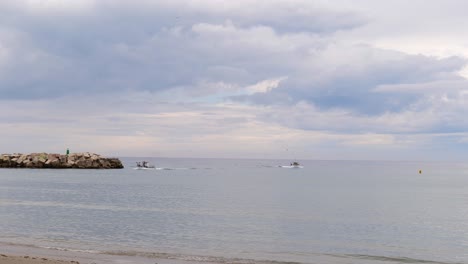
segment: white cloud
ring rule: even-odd
[[[246,89],[249,94],[256,93],[263,93],[270,92],[272,89],[277,88],[282,81],[287,79],[287,77],[282,77],[280,78],[274,79],[264,80],[253,85],[247,86]]]
[[[0,3],[0,12],[3,10],[10,12],[18,13],[15,15],[42,16],[46,17],[52,15],[58,18],[62,19],[68,15],[83,15],[90,12],[95,8],[96,4],[96,0],[79,0],[75,1],[59,0],[5,0]]]

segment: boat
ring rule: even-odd
[[[294,161],[294,162],[289,165],[296,168],[302,167],[298,162]]]
[[[155,167],[135,167],[132,169],[137,170],[155,170]]]
[[[285,168],[303,168],[303,166],[299,163],[296,161],[293,162],[289,164],[291,165],[284,165],[278,167]]]
[[[155,166],[153,166],[149,165],[147,161],[144,161],[140,162],[136,162],[137,166],[133,168],[136,170],[154,170],[155,168]]]

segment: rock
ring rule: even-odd
[[[110,161],[106,160],[99,160],[99,163],[101,167],[106,168],[110,168]]]
[[[60,168],[61,166],[60,155],[56,154],[47,154],[47,158],[45,162],[43,162],[43,167],[46,168]]]
[[[38,156],[38,161],[42,163],[45,163],[46,162],[48,158],[48,154],[44,153],[40,153]]]
[[[2,154],[0,160],[0,167],[5,167],[10,166],[11,162],[10,158],[11,160],[10,154]]]
[[[115,158],[110,158],[108,159],[111,165],[111,168],[124,168],[123,165],[119,159]]]
[[[27,155],[21,155],[17,161],[18,164],[19,162],[19,164],[23,162],[23,161],[27,159]]]
[[[52,154],[44,153],[18,154],[2,154],[0,157],[0,168],[68,168],[91,169],[114,169],[123,168],[121,161],[117,158],[106,158],[94,153],[84,152],[86,153],[73,153],[69,155]]]

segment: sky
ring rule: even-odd
[[[468,66],[468,37],[466,33],[468,1],[460,0],[295,0],[160,0],[2,0],[0,6],[0,153],[61,152],[90,152],[119,157],[207,157],[226,158],[354,160],[468,160]]]

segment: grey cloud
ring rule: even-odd
[[[293,106],[302,100],[323,110],[344,109],[357,115],[376,116],[391,112],[403,112],[422,101],[419,95],[395,91],[383,93],[375,89],[386,85],[419,84],[458,80],[457,72],[465,65],[465,60],[455,57],[440,59],[419,55],[409,55],[365,45],[338,44],[330,34],[337,29],[345,30],[357,26],[355,18],[344,13],[319,9],[303,10],[301,4],[283,4],[290,8],[271,10],[273,5],[243,13],[234,8],[223,10],[205,6],[181,8],[182,3],[139,6],[100,2],[90,9],[64,17],[24,12],[17,19],[7,16],[0,18],[4,27],[9,27],[9,38],[0,37],[10,56],[7,62],[8,67],[0,68],[0,83],[1,99],[31,99],[70,96],[82,96],[89,97],[106,94],[117,98],[126,96],[133,91],[137,92],[146,91],[148,96],[167,90],[169,100],[187,101],[194,96],[214,96],[205,100],[209,103],[218,102],[222,97],[214,95],[235,91],[264,80],[288,76],[278,87],[268,92],[231,96],[227,95],[227,99],[261,105]],[[326,121],[322,126],[314,125],[314,118],[303,120],[299,119],[287,125],[305,129],[327,129]],[[321,25],[322,31],[310,29],[305,33],[304,23],[314,26]],[[294,18],[298,14],[326,22],[316,23],[304,17]],[[342,17],[335,22],[326,20],[335,16]],[[427,104],[419,104],[420,109],[427,108]],[[131,111],[136,106],[127,106],[126,110]],[[266,116],[263,120],[275,120]],[[175,94],[179,90],[186,94]]]
[[[12,41],[7,41],[5,35],[0,33],[0,42],[10,56],[4,63],[9,66],[0,68],[0,83],[1,99],[29,99],[57,97],[68,95],[85,95],[113,92],[116,96],[120,90],[145,90],[153,92],[179,86],[193,87],[202,80],[232,82],[242,85],[251,83],[287,71],[289,66],[270,67],[280,59],[285,65],[289,54],[283,53],[279,58],[271,52],[280,53],[286,43],[277,44],[251,40],[257,33],[259,37],[276,38],[281,34],[303,31],[316,34],[349,29],[363,24],[361,17],[348,11],[335,11],[313,6],[300,1],[291,3],[279,2],[273,4],[263,1],[253,2],[245,1],[240,4],[221,8],[208,2],[195,3],[191,1],[157,2],[145,1],[128,3],[123,1],[91,1],[88,8],[61,11],[60,7],[43,10],[39,7],[27,7],[27,1],[8,1],[0,4],[0,22],[5,31],[13,32]],[[308,36],[299,36],[305,49],[312,44]],[[224,27],[225,32],[209,32],[219,25]]]
[[[358,113],[375,115],[387,112],[402,111],[419,100],[420,96],[406,92],[380,93],[377,88],[395,85],[414,85],[418,84],[425,85],[435,82],[459,81],[463,79],[456,73],[464,67],[466,60],[458,57],[440,59],[419,55],[409,55],[402,53],[382,50],[368,46],[339,46],[337,47],[330,47],[331,51],[325,51],[316,59],[312,57],[304,60],[311,62],[294,72],[287,80],[281,83],[279,87],[266,94],[257,94],[250,96],[232,97],[233,100],[242,100],[260,104],[271,104],[275,102],[282,104],[288,102],[293,104],[302,101],[311,103],[325,110],[336,108],[349,109]],[[428,88],[425,92],[431,92]]]
[[[229,1],[219,1],[215,2],[205,1],[176,0],[174,1],[138,1],[129,5],[125,5],[126,9],[120,9],[119,15],[129,15],[134,18],[132,14],[139,13],[147,14],[160,17],[159,21],[167,27],[171,27],[175,24],[182,26],[192,25],[200,22],[204,23],[221,24],[230,19],[236,25],[242,27],[250,27],[260,25],[274,28],[279,32],[300,32],[304,31],[314,33],[327,33],[359,27],[363,25],[367,22],[367,18],[353,11],[337,8],[329,8],[316,2],[308,1],[249,0]],[[115,1],[101,2],[96,2],[99,10],[115,9]],[[126,10],[130,11],[128,14]]]
[[[454,93],[462,91],[468,89],[468,81],[464,79],[458,80],[446,80],[430,82],[425,83],[425,82],[410,84],[405,83],[401,84],[380,85],[374,89],[375,92],[382,93],[406,93],[422,95],[428,93],[432,94],[437,93]]]

